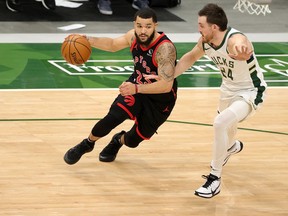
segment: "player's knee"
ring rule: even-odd
[[[105,117],[95,124],[93,128],[92,129],[91,133],[95,136],[99,137],[103,137],[110,133],[112,129],[113,129],[117,126],[124,121],[124,118],[122,119],[115,116],[109,113],[108,113]]]
[[[225,122],[224,122],[222,117],[220,116],[222,115],[218,115],[214,120],[213,126],[215,129],[216,130],[220,130],[224,128],[225,128]]]
[[[127,132],[124,137],[125,143],[126,146],[131,148],[135,148],[139,145],[141,141],[143,141],[143,139],[141,139],[138,135],[129,133],[130,132]]]
[[[141,142],[137,142],[133,140],[130,139],[126,140],[125,138],[125,145],[128,147],[132,148],[136,148],[140,143]]]
[[[218,114],[214,120],[213,126],[215,130],[224,130],[234,124],[237,123],[237,118],[235,114],[231,110],[227,109],[225,110],[219,114]]]

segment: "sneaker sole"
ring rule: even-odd
[[[113,12],[105,11],[99,9],[99,12],[104,15],[113,15]]]
[[[219,194],[220,193],[220,189],[218,190],[217,188],[217,191],[215,193],[211,194],[204,194],[198,193],[196,190],[194,194],[199,197],[208,199],[213,197]],[[206,196],[206,195],[210,195],[211,196]]]
[[[99,161],[104,162],[113,162],[116,158],[116,156],[114,157],[109,158],[111,157],[108,158],[100,155],[99,156]]]

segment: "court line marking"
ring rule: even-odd
[[[106,90],[112,91],[116,91],[119,89],[117,88],[101,88],[85,89],[81,88],[79,89],[0,89],[0,92],[22,92],[33,91],[37,92],[46,91],[108,91]],[[50,118],[44,119],[46,118],[36,119],[10,119],[6,118],[8,119],[0,119],[0,122],[12,122],[31,121],[29,122],[36,121],[76,121],[83,120],[87,121],[94,120],[99,120],[102,118]],[[238,129],[243,130],[258,132],[269,133],[281,135],[288,135],[288,133],[284,132],[273,131],[248,128],[238,127]],[[169,120],[168,118],[167,122],[176,123],[188,124],[213,127],[213,125],[212,124],[208,124],[196,122],[191,122],[175,120]],[[203,87],[198,87],[194,88],[190,87],[185,88],[180,86],[179,90],[203,90],[214,89],[218,89],[221,87],[209,87],[211,88]],[[268,87],[269,90],[269,88],[278,89],[288,89],[288,85],[287,87]]]
[[[0,122],[27,122],[46,121],[94,121],[103,119],[101,118],[45,118],[38,119],[34,118],[36,119],[0,119]],[[243,130],[257,132],[268,133],[282,135],[288,135],[288,133],[284,132],[280,132],[267,130],[264,130],[249,128],[238,127],[239,130]],[[202,126],[206,126],[213,127],[213,125],[211,124],[202,123],[194,122],[183,121],[175,120],[169,120],[169,119],[165,122],[176,123],[185,124]]]
[[[71,76],[87,76],[85,75],[93,76],[114,75],[130,75],[132,71],[123,72],[119,72],[115,70],[114,72],[95,72],[97,71],[91,72],[84,72],[84,70],[87,69],[88,71],[91,66],[84,64],[85,68],[83,71],[73,72],[68,69],[62,66],[65,65],[65,60],[48,60],[49,63],[60,70],[61,71]],[[213,72],[209,71],[193,71],[187,70],[187,71],[183,73],[183,75],[192,74],[204,75],[215,74],[220,74],[219,70]],[[130,63],[134,61],[130,60],[125,60],[109,59],[105,59],[103,60],[88,60],[88,63],[95,62],[100,62],[98,63],[105,62],[128,62]],[[256,54],[256,57],[284,57],[288,56],[288,54]],[[284,69],[283,71],[279,70],[274,70],[270,68],[271,72],[273,73],[277,73],[283,76],[288,76],[287,70]],[[288,82],[288,80],[283,79],[279,80],[267,79],[265,81],[268,83],[275,83],[279,82],[281,83]],[[214,64],[212,60],[210,59],[205,55],[204,57],[196,61],[199,62],[210,62]],[[74,66],[66,63],[66,65],[70,65],[71,70],[75,70],[78,66]],[[265,69],[263,69],[264,71],[262,72],[268,72]],[[80,65],[78,69],[83,68]],[[195,67],[199,67],[193,65],[192,68]],[[271,65],[275,65],[273,64],[268,64],[268,66]],[[103,68],[99,69],[101,70],[105,67],[103,66],[102,65]],[[62,64],[59,63],[64,63]],[[119,66],[114,66],[117,67]]]

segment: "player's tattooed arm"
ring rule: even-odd
[[[160,79],[164,79],[165,81],[170,82],[174,80],[175,67],[176,55],[176,50],[175,46],[171,43],[164,43],[160,45],[156,51],[156,59],[158,66],[158,75]]]
[[[132,44],[135,38],[135,36],[133,35],[130,40],[130,46]]]

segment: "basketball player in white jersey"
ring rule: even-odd
[[[176,77],[184,72],[200,58],[206,54],[218,67],[222,76],[222,82],[220,90],[220,98],[218,112],[213,124],[214,130],[214,137],[213,150],[210,175],[204,176],[208,181],[201,187],[195,191],[195,195],[206,198],[210,198],[216,195],[220,192],[221,178],[222,169],[231,155],[235,154],[241,151],[243,147],[242,142],[235,139],[237,124],[245,119],[256,110],[263,102],[267,85],[263,79],[263,75],[260,69],[251,43],[245,35],[235,29],[227,26],[228,21],[224,10],[216,4],[208,4],[198,12],[198,26],[201,36],[196,46],[189,52],[184,55],[179,61],[176,68]]]
[[[243,146],[242,142],[235,139],[237,124],[245,119],[256,110],[263,102],[267,85],[263,79],[263,75],[260,69],[251,43],[245,35],[233,28],[227,27],[228,20],[223,9],[215,4],[208,4],[198,12],[198,26],[201,36],[195,47],[190,51],[181,57],[176,66],[175,76],[177,77],[194,64],[197,60],[206,54],[218,67],[222,76],[222,84],[220,90],[221,94],[219,103],[218,114],[213,123],[214,131],[213,153],[210,174],[202,177],[208,180],[204,185],[195,191],[195,195],[206,198],[210,198],[216,195],[220,192],[221,178],[222,169],[231,155],[238,153],[242,150]],[[156,78],[151,76],[146,79]]]

